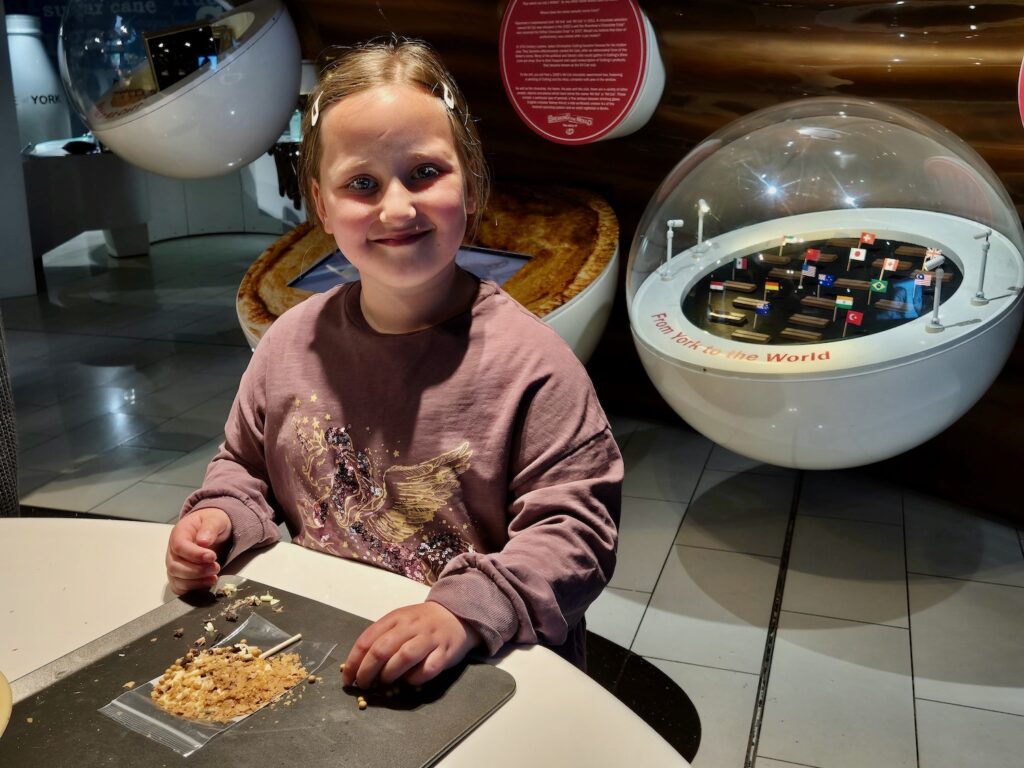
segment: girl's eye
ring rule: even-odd
[[[372,178],[365,176],[360,176],[350,180],[345,187],[350,190],[360,192],[371,191],[376,188],[376,183]]]
[[[434,165],[423,165],[415,169],[412,174],[414,179],[419,180],[433,179],[441,175],[441,171]]]

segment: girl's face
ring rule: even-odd
[[[398,291],[425,287],[451,269],[467,225],[466,183],[453,140],[443,100],[410,85],[378,86],[347,97],[331,106],[322,115],[322,155],[318,180],[312,186],[313,198],[325,231],[333,235],[342,253],[356,266],[364,283]]]

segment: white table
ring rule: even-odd
[[[0,518],[0,669],[12,683],[15,701],[20,700],[18,679],[175,598],[166,585],[163,557],[170,525],[103,520],[39,518]],[[516,694],[441,761],[443,768],[546,766],[685,766],[690,765],[651,728],[595,682],[550,651],[539,647],[518,647],[500,658],[496,665],[516,678]],[[385,571],[286,544],[277,544],[239,568],[238,574],[324,603],[372,620],[399,606],[423,600],[427,587]]]

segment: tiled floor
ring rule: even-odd
[[[869,767],[1018,768],[1024,764],[1024,551],[1020,532],[1002,522],[877,480],[861,471],[803,473],[759,464],[717,447],[679,422],[659,424],[618,417],[612,421],[627,464],[619,566],[612,584],[587,614],[591,630],[649,659],[687,692],[701,718],[697,768]],[[194,238],[155,245],[150,258],[116,261],[106,257],[100,235],[91,233],[47,255],[50,295],[2,301],[20,428],[21,489],[23,504],[104,516],[170,521],[187,494],[199,483],[221,436],[222,422],[249,354],[234,315],[234,296],[240,276],[270,238],[250,235]]]

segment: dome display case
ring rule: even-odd
[[[298,99],[301,61],[297,32],[281,0],[252,0],[243,3],[215,0],[201,6],[164,0],[154,3],[113,3],[96,15],[96,4],[75,0],[68,5],[61,28],[58,55],[63,82],[73,104],[96,137],[125,160],[156,173],[179,178],[211,177],[235,171],[267,151],[287,126]]]
[[[730,450],[772,464],[809,469],[850,467],[885,459],[924,442],[958,419],[991,385],[1010,352],[1021,325],[1024,237],[1015,208],[997,176],[967,144],[934,122],[909,111],[866,100],[822,98],[791,102],[750,114],[715,133],[686,156],[663,181],[644,214],[631,247],[626,278],[627,301],[634,340],[645,368],[665,400],[693,427]]]

